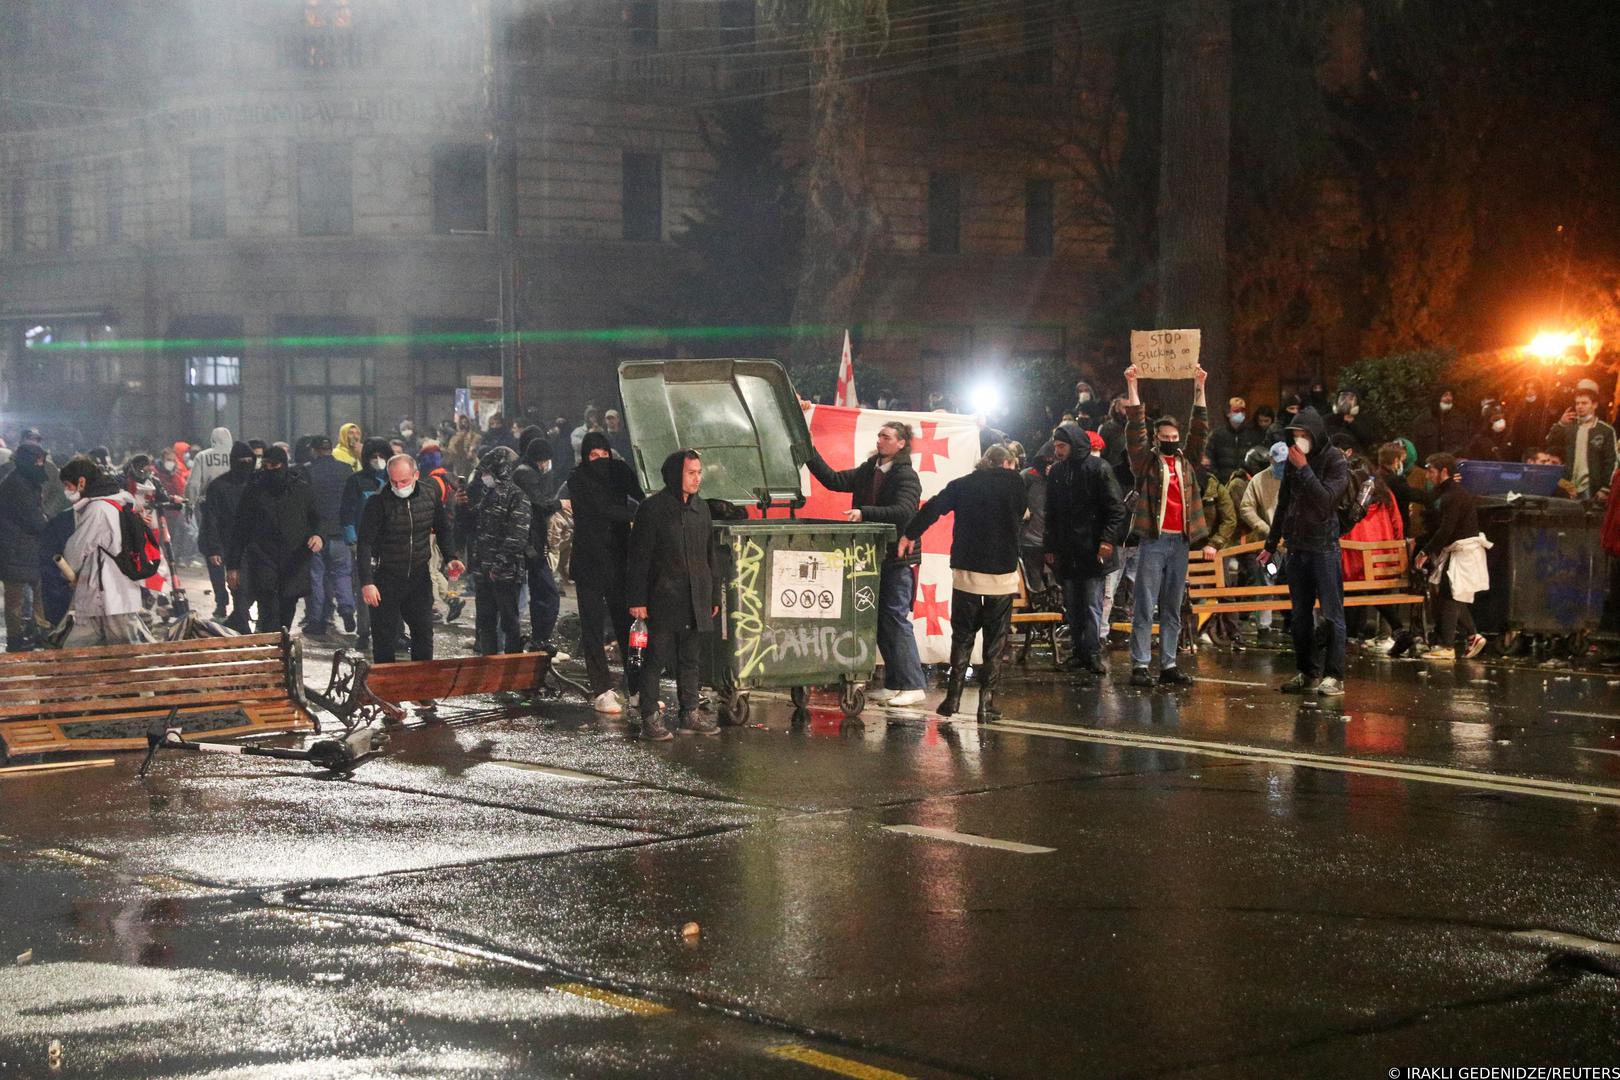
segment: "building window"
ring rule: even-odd
[[[433,228],[436,233],[467,232],[484,232],[488,231],[487,158],[484,146],[476,144],[442,145],[434,148],[432,170]]]
[[[240,344],[243,323],[237,319],[218,317],[186,317],[169,323],[169,339],[186,344],[182,351],[170,354],[178,364],[191,433],[205,439],[215,427],[225,427],[239,438],[243,436],[242,415],[242,388],[243,370]]]
[[[656,0],[627,0],[624,10],[624,18],[629,31],[629,40],[632,47],[639,49],[655,49],[658,44],[658,12]]]
[[[70,166],[66,163],[58,163],[54,171],[53,197],[56,215],[55,222],[55,239],[57,249],[66,249],[72,247],[74,226],[73,211],[73,192]]]
[[[12,181],[8,198],[9,236],[9,248],[15,254],[24,254],[27,250],[27,203],[26,182],[20,177]]]
[[[452,417],[455,409],[456,390],[470,386],[470,376],[499,376],[501,371],[500,345],[493,339],[491,323],[476,319],[456,318],[426,318],[412,321],[409,351],[414,371],[416,395],[415,414],[420,429]]]
[[[115,158],[104,162],[102,168],[102,199],[104,211],[104,229],[103,244],[117,244],[123,242],[123,214],[125,195],[123,162]]]
[[[73,320],[26,325],[23,332],[24,372],[33,372],[56,389],[66,386],[87,390],[94,387],[120,388],[125,374],[123,356],[97,344],[115,339],[114,327],[93,321]]]
[[[226,195],[224,151],[218,146],[192,147],[189,152],[189,173],[190,237],[197,240],[223,238],[226,234]]]
[[[1026,182],[1025,201],[1025,255],[1047,256],[1053,254],[1054,236],[1054,186],[1051,180],[1030,179]]]
[[[719,16],[722,42],[732,46],[750,46],[755,42],[756,24],[755,0],[721,0],[719,7]]]
[[[293,34],[289,51],[291,60],[295,65],[311,68],[346,67],[355,65],[357,54],[350,0],[303,0],[299,29]]]
[[[623,155],[623,239],[633,241],[660,241],[662,237],[662,193],[661,160],[658,154],[626,151]]]
[[[276,319],[277,337],[332,340],[288,350],[285,363],[286,434],[292,438],[307,434],[326,434],[334,438],[343,423],[356,422],[365,430],[371,427],[370,407],[373,383],[372,345],[341,340],[368,337],[375,332],[370,321],[341,317]]]
[[[297,208],[299,234],[307,236],[346,235],[352,233],[352,185],[350,147],[342,144],[303,144],[298,147]]]
[[[954,172],[935,172],[929,174],[928,195],[928,251],[939,254],[957,254],[960,249],[960,176]]]

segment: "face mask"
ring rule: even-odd
[[[1492,430],[1499,433],[1506,429],[1507,425],[1505,419],[1501,419],[1499,418],[1492,422]]]
[[[552,470],[553,466],[551,460],[546,460],[540,464],[539,471],[542,475],[549,474]]]
[[[254,461],[246,459],[239,459],[231,462],[230,471],[237,476],[244,476],[253,471],[254,467]]]
[[[1533,403],[1537,401],[1537,395],[1534,393],[1527,394],[1525,399],[1527,403]]]
[[[492,488],[496,486],[497,482],[496,477],[490,474],[486,474],[481,477],[481,481],[486,488]]]
[[[66,489],[64,493],[70,505],[78,503],[83,497],[81,492],[75,489]]]
[[[1159,452],[1163,455],[1168,456],[1173,455],[1179,452],[1179,440],[1175,441],[1160,440],[1159,445]]]
[[[410,426],[402,426],[400,429],[401,435],[407,438],[411,437],[415,430]]]
[[[1309,454],[1312,445],[1311,440],[1308,436],[1296,436],[1294,440],[1294,446],[1303,454]]]
[[[1241,426],[1246,418],[1246,414],[1240,411],[1229,414],[1229,420],[1233,426]]]
[[[393,494],[397,497],[403,499],[408,499],[413,495],[417,483],[413,482],[405,488],[391,487]]]
[[[1092,399],[1092,394],[1087,391],[1083,391],[1078,394],[1077,399],[1078,403],[1083,404],[1089,403]]]
[[[386,459],[378,457],[370,460],[369,464],[372,471],[381,472],[386,468]]]
[[[1441,413],[1449,412],[1453,407],[1453,402],[1441,401],[1438,406]]]

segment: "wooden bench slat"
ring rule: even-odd
[[[37,705],[0,705],[0,719],[11,717],[24,718],[75,715],[98,715],[137,712],[143,715],[158,712],[165,712],[178,705],[239,705],[255,701],[270,700],[286,694],[282,688],[187,695],[172,695],[168,697],[132,697]]]
[[[160,675],[177,678],[202,678],[239,673],[280,671],[285,669],[283,661],[273,651],[263,657],[218,663],[196,664],[177,664],[161,663],[132,665],[126,660],[113,660],[99,664],[88,662],[44,668],[39,672],[15,673],[8,670],[0,675],[0,688],[11,685],[26,686],[84,683],[87,675],[104,684],[122,676],[142,678]]]
[[[112,693],[128,696],[151,693],[161,698],[190,695],[194,693],[231,689],[281,689],[284,685],[281,672],[263,674],[250,673],[204,679],[158,679],[90,685],[81,682],[58,685],[35,684],[27,687],[12,687],[0,680],[0,707],[13,704],[92,699]]]
[[[230,637],[188,639],[180,641],[92,647],[57,651],[52,655],[59,661],[124,657],[140,657],[169,652],[197,653],[281,645],[281,634],[262,634]],[[40,653],[0,653],[0,676],[12,664],[39,663]]]

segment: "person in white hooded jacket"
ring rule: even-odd
[[[229,429],[222,426],[212,430],[209,448],[198,452],[193,461],[191,474],[186,485],[185,496],[194,508],[199,508],[205,496],[209,483],[230,470],[231,454],[233,438]]]
[[[75,528],[65,547],[64,559],[75,578],[73,601],[73,627],[64,643],[64,648],[135,643],[149,639],[143,622],[141,584],[125,575],[113,560],[123,543],[117,503],[134,504],[134,496],[120,489],[116,481],[104,475],[91,459],[76,456],[61,469],[61,484],[74,512]]]

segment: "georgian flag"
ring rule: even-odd
[[[909,424],[914,434],[909,455],[922,484],[921,502],[927,502],[951,480],[969,473],[980,456],[980,433],[972,417],[954,414],[885,411],[834,406],[813,406],[806,416],[813,443],[830,467],[838,471],[853,468],[874,452],[877,432],[884,423],[896,420]],[[942,518],[922,537],[922,555],[912,607],[913,626],[923,664],[949,661],[951,576],[949,557],[955,514]],[[843,521],[853,501],[864,501],[864,495],[830,492],[812,479],[806,468],[802,475],[808,499],[799,517]]]
[[[842,407],[858,408],[859,404],[855,386],[850,332],[846,329],[833,404]]]

